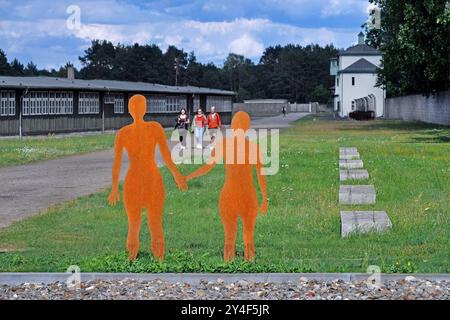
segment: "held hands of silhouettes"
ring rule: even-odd
[[[113,187],[108,197],[108,201],[109,205],[114,207],[119,201],[120,203],[120,194],[118,188],[115,188]]]
[[[187,191],[188,190],[187,177],[184,176],[180,174],[178,174],[174,176],[175,181],[179,190],[183,191]]]
[[[208,173],[211,168],[211,167],[207,165],[203,167],[202,167],[196,171],[190,174],[185,177],[187,181],[189,181],[202,176]]]
[[[191,175],[193,174],[190,174],[186,176],[186,181],[190,181],[191,180],[195,178]]]

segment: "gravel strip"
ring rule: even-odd
[[[97,280],[82,282],[79,289],[69,289],[65,283],[57,282],[50,284],[32,284],[26,283],[19,286],[0,285],[0,300],[18,300],[22,299],[41,300],[79,299],[88,300],[130,299],[137,300],[161,300],[220,299],[226,300],[231,299],[254,300],[264,299],[277,300],[356,300],[364,299],[381,300],[413,300],[418,299],[450,300],[450,283],[446,281],[430,281],[420,280],[413,277],[407,277],[401,280],[388,280],[382,283],[379,288],[370,288],[365,281],[358,281],[346,282],[341,280],[325,281],[312,281],[302,277],[299,282],[273,283],[261,283],[242,280],[236,282],[228,283],[221,279],[214,281],[202,281],[194,285],[186,283],[173,283],[159,280],[145,281],[139,281],[130,279],[116,280]]]

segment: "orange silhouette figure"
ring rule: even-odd
[[[108,198],[109,204],[113,206],[120,200],[119,187],[119,178],[123,149],[127,151],[129,162],[129,168],[124,182],[123,197],[128,220],[128,235],[126,244],[128,256],[130,260],[136,259],[139,248],[139,235],[141,223],[141,211],[145,208],[147,212],[147,221],[151,236],[151,246],[154,257],[160,260],[164,259],[164,239],[162,221],[163,208],[165,197],[165,192],[163,180],[155,161],[155,148],[157,144],[163,159],[172,174],[179,189],[187,191],[187,184],[186,179],[177,169],[171,158],[164,130],[158,122],[145,122],[144,117],[146,110],[146,98],[141,95],[134,95],[129,102],[129,111],[134,120],[132,124],[126,126],[119,130],[115,137],[114,156],[114,162],[112,170],[112,190]]]
[[[238,217],[242,219],[243,227],[244,249],[244,256],[246,260],[251,260],[255,257],[254,240],[254,231],[258,210],[258,201],[256,191],[253,180],[253,167],[256,166],[258,183],[261,190],[262,200],[259,209],[261,213],[267,213],[268,208],[266,178],[260,173],[263,165],[259,150],[259,146],[250,141],[246,138],[241,140],[245,145],[245,154],[243,163],[239,163],[237,159],[243,156],[241,147],[238,143],[238,137],[234,135],[231,137],[226,137],[217,142],[216,148],[211,153],[212,161],[201,167],[193,173],[187,176],[188,180],[204,175],[211,171],[219,161],[224,160],[225,166],[225,182],[220,194],[219,205],[220,214],[224,228],[225,239],[224,244],[224,260],[227,261],[234,259],[235,253],[235,246],[238,222]],[[232,120],[231,126],[234,132],[240,129],[243,134],[250,128],[250,116],[245,112],[240,111],[236,113]],[[256,164],[252,164],[250,160],[250,150],[256,150]],[[227,144],[234,144],[234,153],[228,155]],[[238,155],[238,148],[241,150]]]

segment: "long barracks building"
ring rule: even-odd
[[[82,80],[71,77],[65,78],[35,77],[14,77],[0,76],[0,136],[11,135],[28,135],[84,131],[101,131],[117,129],[132,122],[128,110],[128,99],[135,94],[141,94],[147,97],[147,109],[146,120],[152,120],[160,122],[164,126],[173,126],[177,115],[182,108],[186,108],[191,118],[198,108],[209,111],[211,106],[215,106],[225,124],[231,120],[235,92],[188,86],[170,86],[146,83],[102,80]]]

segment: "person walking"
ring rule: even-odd
[[[286,116],[287,111],[285,105],[284,107],[283,105],[282,110],[283,117],[287,117]]]
[[[204,114],[203,113],[202,109],[199,108],[196,115],[195,115],[193,123],[194,123],[195,127],[194,131],[195,135],[196,143],[196,148],[198,149],[202,149],[203,147],[203,136],[205,128],[207,124],[207,120]]]
[[[176,121],[175,130],[177,130],[178,128],[179,134],[179,140],[181,145],[181,149],[185,149],[185,147],[186,141],[185,143],[187,133],[189,129],[190,120],[186,112],[186,108],[182,108],[179,115],[178,116]]]
[[[211,111],[207,118],[207,122],[210,138],[211,136],[211,144],[210,148],[213,148],[213,145],[217,134],[217,130],[221,128],[222,124],[221,123],[221,119],[219,113],[215,112],[215,108],[216,107],[212,106]]]

